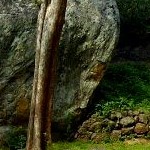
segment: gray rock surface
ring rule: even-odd
[[[10,131],[10,127],[6,126],[1,126],[0,129],[0,146],[1,146],[5,144],[5,137],[6,133]]]
[[[139,117],[139,122],[146,124],[148,123],[148,118],[146,114],[140,114]]]
[[[131,126],[135,123],[135,121],[133,117],[128,116],[126,117],[125,117],[120,120],[120,124],[124,127]]]
[[[134,129],[134,127],[130,127],[126,128],[122,128],[121,131],[122,135],[129,135],[133,133]]]
[[[20,112],[20,107],[22,112],[23,116],[25,122],[27,122],[29,113],[23,107],[29,106],[31,95],[32,85],[34,66],[34,56],[36,30],[35,31],[36,26],[37,14],[38,12],[36,6],[28,0],[16,0],[12,1],[2,0],[0,3],[0,100],[1,104],[0,111],[0,118],[4,121],[1,123],[21,123],[21,121],[17,119],[17,115],[17,111]],[[23,104],[26,103],[26,106]],[[22,100],[24,101],[22,104]]]
[[[54,120],[57,122],[63,122],[65,118],[69,122],[75,117],[80,115],[83,109],[85,109],[93,92],[97,86],[99,84],[114,49],[119,36],[119,15],[115,0],[68,0],[65,26],[64,26],[58,53],[58,70],[57,85],[55,93],[54,108]],[[0,3],[0,100],[1,104],[0,111],[0,118],[8,123],[16,123],[26,122],[28,118],[28,115],[22,116],[22,114],[28,114],[28,110],[31,97],[34,63],[34,56],[36,28],[37,11],[38,9],[30,0],[16,0],[12,1],[2,0]],[[20,117],[24,119],[20,122]]]

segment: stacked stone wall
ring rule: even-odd
[[[150,114],[145,113],[141,111],[135,111],[130,110],[126,111],[118,112],[113,111],[106,117],[101,116],[97,114],[92,115],[91,118],[90,118],[84,122],[78,130],[75,136],[75,138],[86,141],[91,140],[95,142],[99,142],[109,140],[122,140],[134,138],[149,138],[150,136]]]

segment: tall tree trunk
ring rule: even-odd
[[[32,98],[31,103],[29,123],[28,132],[28,136],[26,148],[28,150],[43,150],[45,149],[47,144],[51,143],[51,128],[52,108],[55,82],[56,70],[56,50],[57,50],[62,29],[65,18],[65,13],[67,0],[43,0],[43,3],[41,4],[41,8],[39,12],[38,19],[38,24],[37,43],[36,52],[35,65],[35,69],[33,87]]]

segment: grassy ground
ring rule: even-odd
[[[81,142],[78,141],[74,142],[62,142],[54,143],[52,144],[52,148],[48,148],[48,150],[150,150],[150,142],[140,143],[124,144],[126,143],[120,142],[106,143],[100,144],[96,144],[88,142]],[[0,150],[9,150],[11,149],[5,148],[0,148]]]
[[[109,143],[103,144],[99,144],[87,143],[77,142],[67,143],[62,142],[58,143],[54,143],[53,146],[52,150],[150,150],[150,143],[139,143],[137,144],[138,143],[132,144],[126,144],[122,142]]]

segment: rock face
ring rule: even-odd
[[[2,0],[0,3],[0,100],[1,104],[0,109],[0,114],[1,124],[16,123],[23,123],[18,120],[21,116],[23,122],[27,122],[29,113],[29,106],[31,95],[32,84],[34,68],[34,54],[36,30],[35,31],[37,16],[38,11],[36,7],[27,0],[18,0],[12,1]]]
[[[119,31],[119,15],[115,0],[68,0],[66,16],[66,21],[64,26],[60,44],[58,54],[58,70],[57,85],[55,93],[54,108],[54,121],[59,122],[59,121],[63,122],[64,119],[71,121],[71,119],[81,114],[82,110],[86,108],[88,104],[93,92],[102,78],[107,65],[111,57],[114,48],[118,39]],[[0,119],[2,123],[20,123],[20,115],[24,123],[28,118],[28,110],[31,97],[32,85],[34,66],[34,57],[36,26],[37,12],[38,8],[28,0],[16,0],[12,3],[11,1],[3,0],[0,3],[0,65],[0,100],[1,104],[0,113]],[[26,114],[24,120],[22,114]]]

